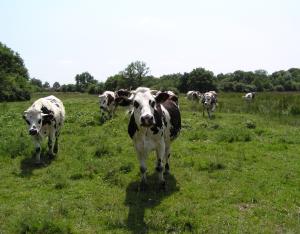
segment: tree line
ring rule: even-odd
[[[0,42],[0,101],[28,100],[32,92],[54,91],[59,92],[87,92],[91,94],[99,94],[107,90],[115,90],[123,88],[128,89],[134,89],[140,86],[144,86],[159,90],[171,90],[177,93],[185,93],[190,90],[198,90],[202,92],[213,90],[227,92],[273,91],[300,91],[300,68],[292,68],[288,70],[282,70],[269,74],[265,70],[247,71],[238,70],[232,73],[220,74],[215,75],[213,72],[200,67],[196,68],[189,72],[164,75],[160,77],[155,77],[150,74],[150,69],[145,62],[137,61],[131,63],[118,73],[107,78],[105,82],[100,82],[92,76],[89,72],[85,72],[75,75],[73,84],[62,84],[55,82],[51,87],[48,81],[43,83],[40,79],[34,78],[30,78],[21,56]]]

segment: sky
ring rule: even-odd
[[[260,69],[266,70],[270,73],[280,70],[286,70],[292,67],[300,67],[300,1],[294,0],[115,0],[0,0],[0,41],[21,55],[29,72],[30,76],[53,84],[56,80],[62,84],[73,83],[75,75],[87,71],[99,81],[104,81],[109,77],[125,69],[127,65],[134,61],[144,61],[150,69],[151,74],[157,77],[166,74],[189,72],[194,68],[201,67],[212,71],[216,74],[233,72],[237,70],[253,71]]]

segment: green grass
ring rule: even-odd
[[[46,154],[46,141],[43,148],[42,158],[45,164],[39,167],[35,166],[32,157],[34,150],[31,140],[27,133],[27,127],[20,115],[33,102],[0,103],[0,233],[189,233],[299,233],[300,227],[300,130],[300,93],[263,93],[257,95],[257,99],[252,103],[245,103],[242,99],[242,94],[219,94],[219,104],[212,120],[202,116],[202,109],[200,105],[188,101],[183,97],[179,97],[182,116],[182,133],[172,146],[171,163],[171,174],[167,178],[167,192],[159,191],[155,171],[155,155],[151,154],[148,161],[148,173],[149,187],[147,192],[138,191],[139,167],[131,140],[127,134],[128,117],[123,109],[118,109],[116,118],[101,124],[97,97],[84,94],[56,94],[63,100],[66,110],[66,121],[60,139],[58,157],[52,161],[48,160]]]

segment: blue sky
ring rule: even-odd
[[[87,71],[100,81],[105,81],[107,77],[115,74],[122,70],[132,61],[141,60],[146,62],[154,76],[180,72],[188,72],[197,67],[203,67],[212,71],[216,74],[231,72],[239,69],[244,70],[251,70],[264,69],[271,73],[277,70],[300,67],[300,0],[253,0],[249,1],[237,0],[181,0],[84,0],[0,0],[0,41],[19,53],[24,60],[31,76],[48,82],[73,83],[76,74]]]

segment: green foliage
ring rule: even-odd
[[[5,101],[26,100],[30,100],[30,90],[31,88],[28,81],[29,77],[28,72],[21,57],[16,53],[6,46],[0,42],[0,102]]]
[[[92,85],[97,84],[97,80],[93,79],[95,78],[87,72],[82,72],[84,73],[78,74],[75,76],[76,86],[76,91],[81,92],[86,92],[88,89],[89,85]]]

